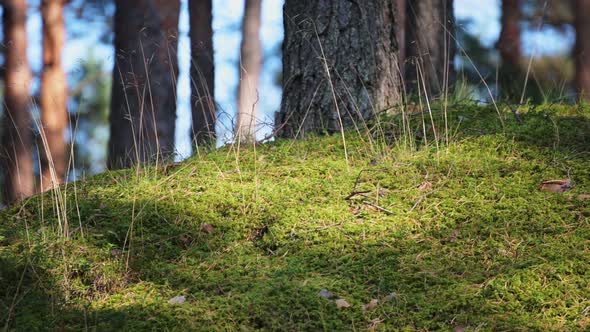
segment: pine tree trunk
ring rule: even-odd
[[[238,90],[238,110],[236,134],[240,142],[254,142],[256,139],[256,112],[258,100],[258,79],[261,71],[262,55],[262,48],[259,33],[261,21],[261,0],[245,0],[245,12],[242,24],[242,38],[240,64],[240,80]]]
[[[66,106],[67,100],[67,87],[65,74],[62,67],[62,51],[66,37],[63,12],[66,0],[43,0],[41,8],[43,27],[43,70],[41,80],[41,87],[40,98],[43,147],[40,147],[41,169],[41,187],[43,191],[47,190],[64,181],[67,164],[67,158],[65,136],[65,132],[68,118]]]
[[[284,7],[285,39],[283,43],[283,71],[284,83],[281,110],[274,121],[280,137],[298,137],[310,132],[337,132],[344,126],[356,125],[359,129],[365,124],[365,120],[375,115],[376,112],[390,108],[400,101],[400,86],[401,82],[398,71],[398,44],[396,40],[396,3],[388,0],[362,1],[312,1],[286,0]]]
[[[406,8],[407,12],[406,37],[406,58],[406,80],[408,91],[417,94],[419,88],[422,95],[426,94],[429,98],[439,96],[448,92],[448,87],[453,85],[455,78],[454,60],[456,48],[455,33],[455,24],[452,0],[422,0],[418,1],[409,1]]]
[[[3,201],[8,204],[32,195],[34,188],[32,146],[33,141],[31,128],[32,124],[29,106],[30,93],[31,71],[27,59],[27,42],[26,27],[27,7],[26,0],[4,0],[3,5],[3,28],[5,56],[4,97],[4,118],[2,124],[2,137],[0,143],[0,161],[4,178],[3,185]]]
[[[509,100],[516,100],[522,87],[522,76],[520,63],[521,57],[521,32],[520,28],[521,10],[521,5],[520,0],[502,0],[501,30],[497,45],[500,55],[502,61],[499,74],[499,86],[502,96]]]
[[[575,16],[576,41],[574,51],[576,70],[575,81],[578,98],[582,100],[590,101],[590,22],[589,18],[590,12],[590,0],[575,0],[574,6]]]
[[[397,0],[396,4],[397,14],[397,35],[396,35],[399,47],[399,69],[401,77],[405,76],[406,47],[406,16],[407,0]]]
[[[133,1],[117,0],[115,16],[115,64],[113,72],[113,82],[110,119],[111,133],[108,154],[108,167],[112,169],[128,167],[136,163],[143,164],[170,158],[174,152],[174,146],[176,111],[176,85],[178,73],[177,48],[178,39],[178,24],[180,5],[180,0],[143,0]]]
[[[214,97],[214,73],[213,42],[212,19],[212,0],[189,0],[189,9],[191,53],[192,58],[190,71],[191,83],[192,138],[193,144],[198,145],[204,144],[205,145],[212,143],[215,138],[215,127],[216,115]]]

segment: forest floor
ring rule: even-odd
[[[361,330],[444,330],[467,331],[508,330],[590,330],[590,179],[590,108],[577,106],[523,106],[519,121],[510,110],[468,105],[448,109],[446,133],[443,111],[433,110],[433,119],[420,113],[410,115],[409,134],[399,116],[383,117],[381,126],[371,125],[372,135],[348,133],[345,150],[341,135],[295,141],[280,140],[253,148],[230,146],[167,166],[109,172],[68,185],[0,213],[0,326],[10,330],[95,330],[99,331],[166,330],[229,331],[233,330],[336,331]],[[573,188],[558,185],[541,187],[544,180],[570,179]]]

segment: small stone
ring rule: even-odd
[[[384,300],[387,302],[393,300],[393,299],[397,299],[399,297],[397,293],[395,292],[394,292],[390,293],[390,294],[386,296]]]
[[[186,300],[185,296],[176,296],[172,298],[167,302],[170,304],[182,304],[186,302]]]
[[[334,297],[333,293],[329,291],[326,289],[322,289],[318,294],[319,296],[331,300],[329,299],[333,299]]]

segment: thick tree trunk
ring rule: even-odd
[[[574,51],[576,70],[575,80],[577,93],[580,100],[590,101],[590,20],[588,19],[590,14],[590,0],[575,0],[575,19],[576,39]]]
[[[128,167],[135,163],[147,163],[168,158],[174,153],[175,124],[176,116],[176,85],[178,73],[177,48],[178,26],[180,0],[143,0],[133,1],[117,0],[115,16],[115,64],[113,72],[113,82],[110,119],[111,133],[108,154],[108,167],[112,169]]]
[[[422,0],[407,2],[406,47],[406,81],[409,92],[417,93],[419,88],[422,95],[426,85],[426,94],[430,97],[435,97],[448,92],[448,87],[453,85],[455,78],[454,60],[456,48],[455,33],[455,24],[452,0]]]
[[[521,76],[522,76],[520,63],[521,57],[521,31],[520,27],[521,13],[521,0],[502,0],[501,30],[497,45],[500,55],[502,61],[499,76],[499,87],[504,98],[511,100],[515,100],[519,95],[519,91],[522,87]]]
[[[43,145],[40,149],[41,167],[41,189],[45,191],[64,181],[67,165],[67,158],[65,136],[65,132],[68,118],[66,106],[67,100],[67,87],[65,74],[62,67],[62,51],[66,37],[64,21],[64,7],[67,0],[43,0],[41,8],[43,27],[43,70],[41,80],[41,91],[40,95],[42,134]]]
[[[261,0],[245,0],[245,12],[242,24],[242,36],[240,66],[240,80],[238,90],[238,110],[236,134],[238,140],[242,142],[254,142],[256,139],[256,112],[258,100],[258,79],[261,71],[262,55],[262,48],[259,33],[261,21]]]
[[[27,59],[27,52],[26,15],[27,5],[25,0],[6,0],[2,2],[3,8],[3,28],[5,56],[4,97],[4,118],[2,124],[2,136],[0,148],[0,161],[4,178],[2,186],[3,190],[3,199],[6,204],[11,203],[31,195],[34,190],[32,151],[32,128],[31,117],[29,108],[31,72]]]
[[[400,74],[403,78],[405,75],[406,47],[406,16],[407,0],[397,0],[396,4],[397,6],[397,35],[396,35],[399,47],[399,66]]]
[[[209,144],[213,142],[215,138],[215,128],[216,114],[214,98],[214,67],[212,17],[212,0],[189,0],[189,9],[191,53],[192,58],[190,71],[191,83],[192,139],[194,145]]]
[[[330,133],[338,131],[344,126],[355,125],[362,127],[365,119],[372,117],[376,112],[390,108],[400,101],[400,79],[398,69],[398,44],[396,40],[396,3],[388,0],[360,1],[328,0],[314,1],[286,0],[284,7],[285,39],[283,45],[283,71],[284,83],[281,110],[274,121],[281,137],[296,137],[311,132],[325,132]]]

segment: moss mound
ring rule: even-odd
[[[522,123],[509,111],[463,104],[445,112],[434,110],[433,115],[409,114],[403,122],[398,114],[385,116],[367,130],[348,134],[345,147],[340,136],[314,137],[301,141],[277,141],[254,148],[230,146],[172,165],[106,173],[33,198],[19,206],[0,212],[0,320],[8,330],[127,330],[384,330],[586,330],[590,328],[590,201],[582,196],[590,193],[590,112],[582,106],[542,106],[521,108]],[[539,191],[542,180],[566,178],[571,179],[575,189],[561,193]],[[345,300],[351,307],[338,309],[336,298]],[[324,289],[335,295],[332,300],[318,294]],[[184,303],[168,303],[176,296],[184,296]]]

